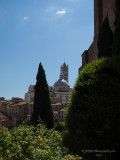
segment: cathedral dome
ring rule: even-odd
[[[66,80],[62,79],[60,79],[54,83],[55,88],[57,86],[69,86]]]

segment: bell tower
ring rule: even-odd
[[[66,65],[65,61],[63,65],[61,65],[60,74],[60,79],[63,79],[67,81],[68,83],[68,65]]]

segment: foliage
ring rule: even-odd
[[[54,127],[53,116],[53,111],[51,105],[49,92],[48,85],[46,79],[46,77],[45,72],[41,63],[40,62],[37,75],[36,79],[35,92],[34,100],[33,111],[31,121],[32,124],[36,126],[38,124],[38,120],[41,119],[43,121],[47,128],[52,128]]]
[[[110,28],[109,24],[108,15],[104,20],[104,21],[101,26],[99,31],[98,38],[97,47],[98,45],[98,58],[104,57],[108,57],[112,56],[112,50],[113,40],[114,38],[112,30]]]
[[[69,151],[67,148],[63,147],[61,142],[62,142],[61,134],[59,132],[52,129],[50,129],[48,130],[43,124],[39,124],[37,127],[24,125],[20,125],[19,127],[12,129],[14,130],[9,131],[5,128],[0,126],[0,159],[3,160],[48,160],[64,160],[68,159],[73,160],[79,160],[81,159],[79,156],[69,155]]]
[[[115,0],[115,20],[114,24],[115,26],[114,37],[113,52],[114,57],[115,56],[119,56],[120,54],[120,0]]]
[[[66,129],[66,125],[65,122],[62,122],[58,121],[55,127],[55,130],[57,130],[61,132],[65,130]]]
[[[119,128],[120,120],[120,63],[120,57],[115,57],[111,58],[103,58],[96,61],[92,63],[87,65],[80,73],[75,85],[73,93],[72,92],[71,103],[67,116],[67,129],[64,133],[63,141],[67,148],[68,146],[75,154],[79,154],[84,157],[86,156],[91,160],[99,159],[99,158],[103,160],[107,159],[111,160],[116,158],[114,156],[116,155],[118,150],[120,147],[120,126]],[[89,153],[88,150],[93,151],[97,149],[100,150],[104,150],[115,151],[115,153],[111,152],[107,154],[102,153],[102,157],[95,157],[97,156],[96,152]]]
[[[10,152],[9,147],[10,149],[12,144],[11,139],[11,135],[8,131],[8,129],[4,128],[1,126],[0,127],[0,158],[3,157],[5,158],[3,159],[8,159],[9,157]]]

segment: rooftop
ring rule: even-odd
[[[60,79],[54,83],[54,86],[69,86],[66,80],[62,79]]]

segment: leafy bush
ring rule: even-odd
[[[5,128],[0,126],[0,159],[3,160],[48,160],[62,160],[69,159],[74,160],[78,160],[82,159],[78,156],[68,155],[69,151],[67,148],[63,147],[61,142],[62,142],[61,134],[57,131],[52,130],[54,129],[48,130],[43,124],[39,124],[37,127],[29,126],[25,125],[20,125],[19,127],[12,129],[14,130],[9,131]]]
[[[0,158],[3,157],[5,158],[3,159],[8,159],[10,152],[9,148],[11,148],[11,135],[8,131],[8,129],[4,128],[1,126],[0,127]]]
[[[74,90],[72,94],[71,101],[71,105],[68,112],[67,119],[67,130],[64,134],[63,141],[66,146],[70,148],[74,153],[82,155],[83,157],[87,156],[90,160],[100,159],[104,160],[105,159],[115,159],[117,152],[120,147],[120,108],[120,57],[114,57],[112,58],[103,58],[96,61],[92,63],[87,65],[80,73],[75,85]],[[94,151],[96,150],[107,150],[110,152],[99,155],[103,157],[96,157],[100,154]]]
[[[62,122],[58,121],[55,127],[55,130],[57,130],[61,132],[65,130],[66,129],[66,125],[65,122]]]

